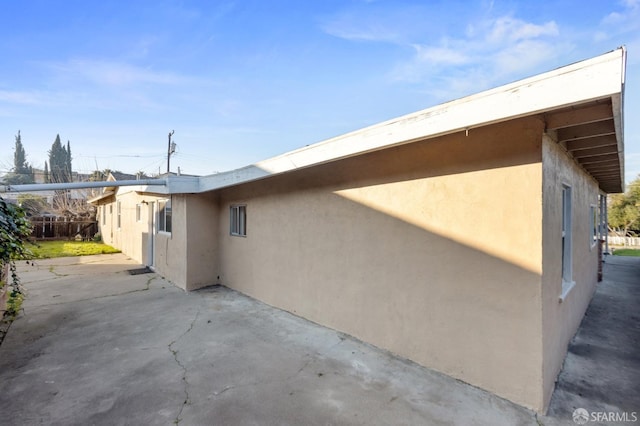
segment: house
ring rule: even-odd
[[[607,54],[356,131],[233,171],[202,177],[167,177],[165,185],[112,188],[91,201],[98,206],[103,239],[187,290],[219,283],[310,320],[345,333],[542,413],[547,409],[570,340],[578,326],[596,287],[600,262],[599,244],[605,224],[606,194],[624,191],[623,127],[624,47]]]

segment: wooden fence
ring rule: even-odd
[[[30,219],[33,229],[31,237],[37,240],[48,239],[75,239],[78,234],[84,240],[91,240],[98,231],[98,222],[87,220],[72,220],[62,217],[38,217]]]

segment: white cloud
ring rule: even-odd
[[[412,45],[416,51],[416,59],[421,62],[426,62],[435,64],[456,65],[460,65],[469,62],[469,57],[464,53],[456,49],[445,47],[437,47],[423,46],[416,44]]]
[[[561,52],[569,50],[571,46],[566,42],[557,42],[560,31],[554,20],[539,24],[525,21],[509,16],[502,16],[496,18],[476,21],[468,25],[465,34],[457,38],[445,38],[436,43],[428,44],[412,44],[415,52],[410,60],[397,64],[390,75],[396,80],[423,84],[428,92],[441,99],[447,99],[482,90],[510,78],[520,76],[524,73],[535,71],[538,66],[558,56]]]
[[[4,102],[13,104],[32,105],[37,105],[45,103],[43,98],[41,94],[37,92],[13,91],[8,91],[0,90],[0,102]]]
[[[513,45],[508,46],[497,52],[494,56],[495,60],[494,65],[501,75],[507,75],[525,72],[555,57],[558,53],[549,42],[537,40],[525,40]]]
[[[553,20],[542,25],[530,23],[507,16],[499,18],[492,22],[491,29],[486,38],[487,42],[494,43],[503,43],[514,42],[545,36],[557,36],[559,32],[557,25]]]
[[[325,32],[330,35],[352,41],[373,41],[394,42],[399,39],[399,35],[393,30],[380,23],[373,22],[363,23],[355,21],[346,15],[342,17],[325,23],[320,28]]]
[[[601,21],[601,25],[607,27],[614,27],[613,29],[618,33],[636,30],[636,29],[640,27],[640,0],[624,0],[620,3],[622,6],[622,10],[614,11],[606,15]]]
[[[102,85],[111,86],[127,86],[143,84],[175,85],[187,82],[190,79],[171,72],[161,71],[156,71],[149,67],[140,67],[125,63],[101,60],[81,59],[74,59],[65,63],[51,64],[50,66],[66,77],[77,78],[82,78]]]
[[[625,21],[625,15],[617,12],[612,12],[606,16],[601,22],[605,25],[615,25]]]

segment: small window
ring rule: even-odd
[[[595,246],[597,242],[598,236],[598,213],[595,205],[591,205],[590,208],[591,231],[591,247]]]
[[[560,297],[560,302],[564,301],[570,291],[574,286],[572,266],[572,256],[573,252],[572,247],[572,190],[570,186],[564,185],[562,191],[562,232],[561,236],[562,244],[561,260],[562,270],[562,293]]]
[[[141,222],[142,218],[141,212],[142,208],[142,204],[136,204],[136,222]]]
[[[231,235],[238,236],[246,236],[246,205],[235,205],[230,207],[230,231]]]
[[[120,229],[121,227],[121,203],[119,200],[117,203],[117,229]]]
[[[105,225],[106,223],[106,207],[104,204],[102,207],[102,224]]]
[[[158,231],[163,232],[172,233],[172,214],[171,199],[158,201]]]

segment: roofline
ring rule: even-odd
[[[578,62],[521,80],[393,119],[276,156],[236,170],[187,180],[181,177],[169,177],[167,188],[149,188],[148,192],[161,194],[205,192],[240,184],[295,170],[314,166],[408,143],[437,137],[522,117],[529,116],[564,107],[601,99],[612,99],[616,116],[616,135],[618,139],[620,166],[622,171],[624,166],[623,139],[623,110],[622,99],[626,58],[626,48],[620,48],[593,58]]]

